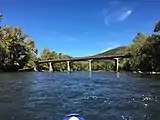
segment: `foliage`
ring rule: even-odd
[[[70,56],[62,54],[63,53],[59,53],[59,54],[54,51],[52,51],[47,48],[45,48],[42,52],[40,58],[38,59],[42,60],[61,59],[72,58]],[[58,71],[63,71],[67,70],[67,63],[62,62],[60,63],[55,63],[51,64],[53,65],[53,70]],[[47,63],[39,65],[39,69],[48,70],[49,69],[49,65]]]
[[[137,71],[150,72],[154,71],[156,72],[160,71],[160,56],[159,58],[160,52],[160,34],[154,34],[150,36],[142,34],[143,33],[138,33],[134,40],[133,39],[133,43],[128,47],[128,51],[129,51],[134,55],[133,58],[127,60],[123,67],[124,67],[124,69],[132,71]],[[155,27],[154,32],[156,29],[156,33],[158,30],[159,22],[158,22]]]
[[[141,33],[137,33],[137,36],[133,39],[133,43],[129,46],[128,46],[126,50],[127,52],[132,54],[134,56],[130,59],[127,59],[125,64],[124,65],[124,69],[132,71],[135,70],[133,71],[138,71],[140,70],[140,66],[143,61],[142,62],[143,58],[143,54],[142,50],[143,46],[147,45],[145,44],[147,40],[148,36]]]
[[[156,24],[154,30],[154,32],[156,32],[160,31],[160,19]]]
[[[23,32],[21,28],[12,27],[8,26],[5,26],[0,28],[0,70],[7,71],[16,71],[16,70],[24,68],[25,66],[26,65],[31,63],[31,59],[36,58],[37,50],[35,46],[35,44],[33,40],[28,38],[28,36],[24,33]],[[29,62],[30,60],[30,63],[27,62]]]

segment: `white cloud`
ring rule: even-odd
[[[122,21],[126,19],[132,12],[131,10],[127,10],[123,12],[122,11],[122,15],[121,13],[118,19],[120,21]]]
[[[104,17],[104,21],[106,25],[109,25],[113,23],[121,22],[127,19],[132,13],[133,12],[130,8],[130,6],[126,6],[125,4],[125,7],[123,3],[116,0],[112,0],[114,1],[109,2],[106,7],[107,8],[103,8],[101,11],[101,13]]]
[[[123,9],[119,9],[121,10],[117,10],[113,12],[111,12],[107,15],[105,17],[105,24],[108,25],[111,23],[119,22],[123,21],[129,17],[129,15],[133,12],[131,10]]]

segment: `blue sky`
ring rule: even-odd
[[[0,13],[4,14],[3,24],[22,27],[24,31],[32,38],[35,40],[39,53],[41,52],[43,48],[48,48],[55,51],[60,52],[74,56],[82,56],[93,55],[112,48],[123,45],[127,45],[131,43],[133,39],[137,32],[142,32],[147,34],[151,34],[154,26],[156,22],[160,19],[160,11],[159,7],[160,5],[160,1],[156,0],[137,0],[132,1],[126,0],[66,0],[0,0]]]

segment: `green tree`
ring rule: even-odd
[[[143,57],[143,53],[142,49],[146,44],[148,37],[148,35],[145,35],[141,33],[137,33],[137,36],[133,39],[133,43],[126,49],[127,53],[131,53],[133,56],[132,58],[128,59],[127,60],[124,65],[124,69],[125,69],[133,71],[137,71],[141,70],[142,67],[141,64],[143,62],[143,58],[141,57]]]
[[[156,32],[160,31],[160,19],[156,24],[154,30],[154,32]]]
[[[32,39],[28,39],[26,42],[26,46],[27,50],[29,53],[30,58],[28,62],[25,66],[27,68],[32,68],[36,66],[35,62],[37,61],[37,57],[38,51],[35,45],[35,43]]]
[[[16,70],[24,68],[24,67],[31,59],[36,58],[37,48],[36,50],[35,44],[33,40],[29,39],[28,35],[27,35],[23,32],[21,28],[14,27],[8,26],[6,26],[2,27],[1,25],[0,30],[0,65],[0,70],[11,71],[16,71]],[[2,19],[2,15],[0,15],[0,20]]]
[[[60,53],[59,54],[54,51],[52,51],[47,48],[45,48],[42,52],[40,58],[40,60],[50,60],[59,59],[63,59],[70,58],[70,56]],[[58,63],[53,63],[52,66],[53,64],[53,69],[56,71],[66,71],[67,69],[67,63],[65,62],[62,62]],[[41,64],[40,67],[41,69],[48,70],[49,69],[49,65],[47,63],[45,64]]]

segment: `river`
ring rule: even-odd
[[[90,73],[86,72],[60,73],[38,72],[23,72],[21,73],[0,73],[0,119],[3,120],[62,120],[65,115],[71,111],[75,111],[80,114],[84,116],[86,120],[160,120],[160,76],[142,75],[126,73],[120,73],[118,74],[110,72],[94,72]]]

